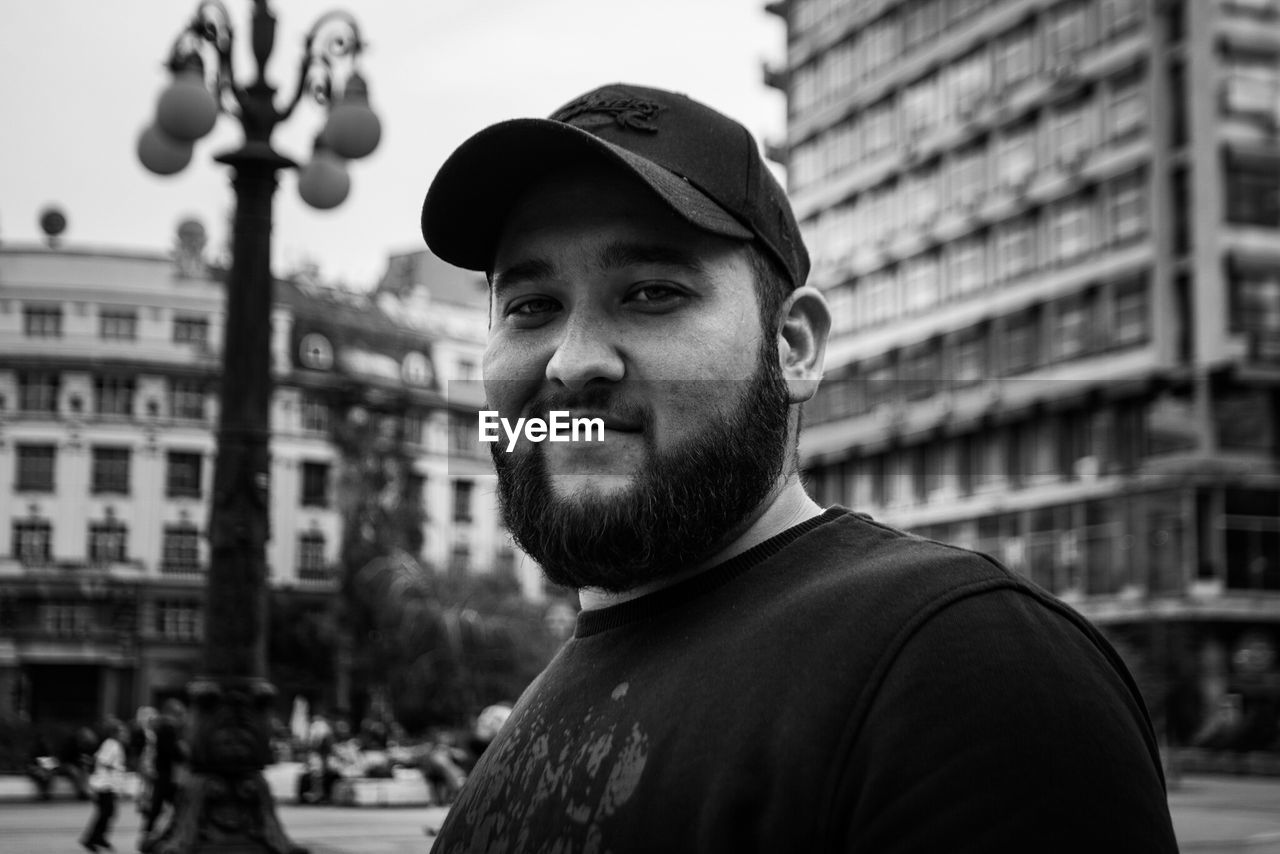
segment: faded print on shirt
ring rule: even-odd
[[[632,797],[644,773],[650,740],[640,723],[627,713],[628,682],[619,683],[605,701],[582,707],[558,702],[559,714],[548,708],[548,692],[534,696],[528,707],[513,715],[481,760],[448,817],[434,851],[443,854],[467,852],[545,852],[552,854],[605,854],[604,840],[612,837],[610,822]]]

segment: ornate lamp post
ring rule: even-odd
[[[356,22],[347,13],[328,13],[315,23],[306,38],[296,91],[284,110],[275,106],[275,88],[263,78],[274,44],[275,19],[265,0],[254,1],[251,42],[257,66],[256,80],[244,88],[235,81],[232,53],[234,36],[227,10],[219,0],[202,0],[192,20],[175,41],[168,64],[175,80],[160,97],[155,123],[143,131],[138,143],[138,158],[153,172],[172,175],[190,162],[193,142],[211,130],[220,111],[237,117],[244,130],[242,146],[215,159],[232,167],[236,200],[232,264],[226,284],[226,316],[214,490],[209,529],[211,560],[206,590],[203,674],[188,687],[194,709],[189,730],[191,772],[172,822],[144,843],[144,850],[173,854],[200,852],[298,852],[280,826],[261,770],[271,761],[268,716],[275,693],[266,677],[265,626],[267,595],[265,547],[269,531],[269,486],[270,322],[273,282],[270,266],[272,200],[279,170],[298,165],[272,148],[270,136],[307,94],[329,108],[326,126],[317,136],[312,160],[300,170],[298,185],[303,199],[317,208],[331,208],[344,201],[350,186],[342,160],[369,155],[379,142],[380,124],[368,105],[367,86],[355,68],[363,45]],[[337,65],[347,69],[340,86]],[[213,60],[213,71],[206,70],[205,56]]]

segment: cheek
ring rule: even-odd
[[[489,406],[498,410],[505,417],[514,417],[530,396],[536,393],[540,386],[544,367],[530,353],[501,342],[491,342],[484,354],[482,361],[482,373],[486,400]]]

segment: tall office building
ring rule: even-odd
[[[1280,1],[1264,0],[792,0],[767,7],[787,22],[786,65],[766,70],[766,80],[788,95],[787,138],[778,151],[814,262],[811,283],[825,291],[834,315],[825,385],[806,411],[802,453],[808,480],[821,501],[843,503],[920,534],[989,552],[1078,608],[1111,635],[1138,675],[1153,710],[1172,736],[1253,748],[1274,742],[1274,710],[1280,695],[1280,124]]]
[[[5,244],[0,249],[0,714],[18,712],[38,723],[91,723],[183,691],[199,665],[209,547],[205,536],[213,482],[217,396],[224,325],[222,272],[201,262],[201,231],[188,223],[177,255]],[[337,438],[345,421],[366,423],[404,438],[409,460],[407,494],[420,497],[424,514],[421,555],[436,570],[514,574],[530,599],[542,595],[538,569],[513,547],[497,516],[491,461],[475,452],[475,402],[450,396],[450,381],[477,378],[487,313],[484,279],[442,264],[423,252],[392,257],[384,280],[372,294],[353,294],[309,283],[305,276],[277,282],[272,324],[272,371],[269,580],[274,595],[289,600],[292,612],[329,609],[338,587],[345,478],[355,468]],[[330,685],[308,685],[310,693],[329,702]]]

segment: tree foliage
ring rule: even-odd
[[[339,643],[348,645],[354,691],[386,694],[399,723],[411,732],[433,725],[463,725],[486,704],[514,699],[550,658],[557,642],[543,622],[544,607],[525,601],[513,576],[495,573],[440,573],[420,561],[424,512],[413,471],[413,458],[402,437],[403,410],[390,405],[373,412],[356,405],[334,421],[333,440],[340,453],[337,500],[343,530],[340,554]]]

